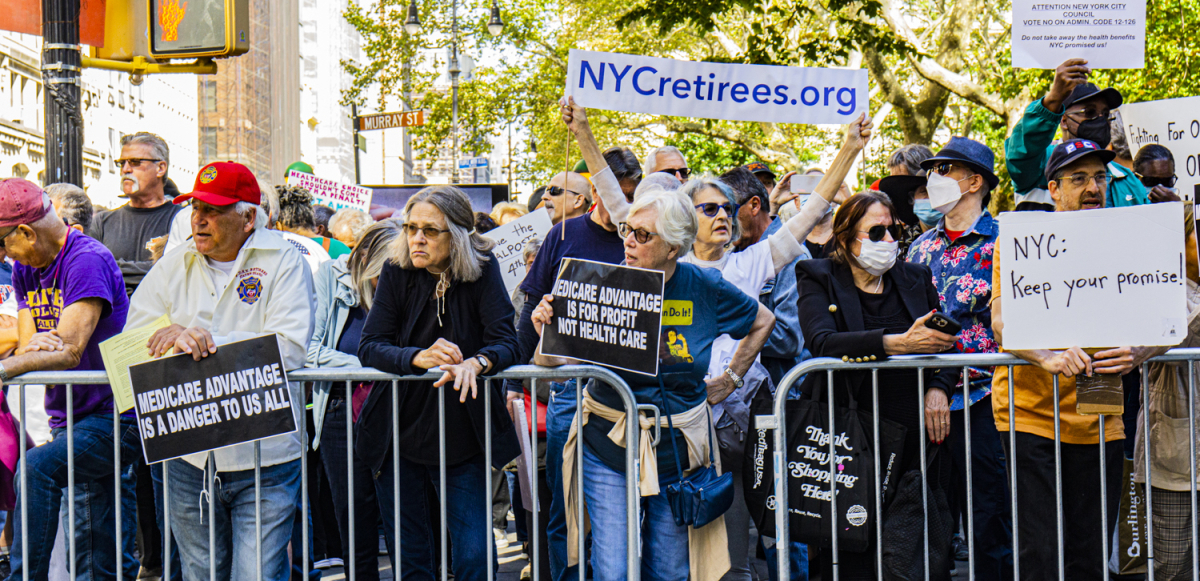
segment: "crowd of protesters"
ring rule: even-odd
[[[296,420],[310,429],[185,457],[165,464],[145,464],[132,410],[116,417],[108,385],[71,385],[45,387],[44,411],[52,437],[33,442],[0,399],[0,509],[7,510],[0,578],[47,580],[67,513],[68,460],[75,484],[74,572],[94,578],[156,579],[169,561],[172,579],[255,579],[272,580],[299,578],[304,553],[316,571],[354,561],[357,579],[378,580],[381,553],[408,579],[434,579],[448,550],[450,574],[459,581],[487,579],[512,506],[522,542],[538,539],[541,579],[570,580],[585,566],[594,579],[624,579],[629,552],[638,551],[644,580],[757,580],[752,562],[760,551],[774,564],[775,539],[755,537],[742,481],[753,399],[775,392],[789,369],[814,356],[868,364],[903,354],[994,353],[1003,348],[1003,306],[991,283],[999,275],[998,222],[987,209],[1004,173],[1011,177],[1018,211],[1070,211],[1179,201],[1171,151],[1152,143],[1133,153],[1113,117],[1123,95],[1088,83],[1086,63],[1073,59],[1058,68],[1048,94],[1030,105],[1006,142],[1002,167],[988,145],[954,136],[936,153],[921,143],[904,145],[887,157],[888,176],[856,194],[845,182],[874,131],[866,115],[849,125],[829,167],[776,173],[762,161],[699,176],[688,167],[687,152],[666,145],[639,156],[620,144],[603,150],[590,129],[586,110],[567,98],[559,104],[562,122],[580,145],[581,165],[554,176],[525,203],[503,202],[483,213],[454,185],[420,189],[393,217],[377,221],[364,211],[324,207],[302,186],[266,184],[240,163],[216,162],[202,168],[190,193],[174,187],[167,144],[151,132],[125,136],[118,164],[125,204],[114,210],[95,209],[83,189],[67,184],[37,185],[17,177],[0,182],[0,383],[30,371],[104,370],[98,343],[166,316],[172,324],[155,332],[145,347],[154,357],[180,353],[199,361],[231,342],[274,333],[287,369],[369,367],[403,376],[441,372],[434,382],[288,384]],[[975,579],[1012,579],[1015,556],[1025,579],[1056,579],[1061,559],[1070,578],[1101,579],[1116,520],[1123,463],[1151,412],[1159,445],[1151,459],[1155,578],[1191,579],[1192,522],[1186,423],[1158,424],[1194,410],[1183,364],[1152,363],[1143,386],[1134,370],[1163,349],[1127,346],[1104,350],[1014,351],[1028,366],[880,371],[876,416],[906,428],[898,475],[920,467],[921,449],[942,449],[933,486],[945,491],[952,530],[931,546],[948,547],[948,563],[966,560],[971,536]],[[626,522],[624,404],[613,387],[597,381],[485,382],[483,378],[516,365],[563,366],[576,361],[541,353],[541,331],[554,320],[552,286],[568,257],[662,271],[665,300],[691,303],[690,315],[663,327],[657,377],[617,370],[639,403],[658,407],[661,417],[641,416],[638,458],[642,522]],[[663,491],[709,465],[734,474],[734,502],[721,518],[697,529],[680,523]],[[830,578],[875,578],[875,536],[862,553],[791,541],[789,579]],[[546,212],[554,226],[524,248],[525,278],[510,295],[487,232],[533,212]],[[1097,416],[1075,413],[1075,376],[1094,373],[1122,375],[1131,413],[1100,431]],[[519,479],[507,477],[520,448],[513,415],[521,399],[540,416],[535,507],[522,506]],[[808,375],[787,393],[793,399],[871,402],[871,371]],[[1186,214],[1188,331],[1184,346],[1200,345],[1200,279],[1193,212]],[[1072,480],[1059,506],[1055,486],[1055,456]],[[928,325],[936,314],[962,326],[955,336]],[[1065,555],[1058,556],[1055,514],[1061,505]],[[1010,482],[1017,482],[1017,532],[1013,528]],[[641,548],[626,546],[630,526],[640,527]],[[1015,447],[1010,447],[1009,392],[1014,400]],[[1147,466],[1139,453],[1133,479],[1145,483]],[[1107,523],[1101,523],[1101,485],[1107,486]],[[793,194],[792,181],[810,177],[815,184]],[[1021,478],[1010,480],[1009,460],[1020,466]],[[1151,411],[1135,405],[1148,389]],[[300,510],[304,485],[311,511]],[[64,435],[71,420],[74,450]]]

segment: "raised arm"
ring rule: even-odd
[[[873,121],[863,113],[857,120],[847,126],[844,142],[828,171],[822,178],[814,192],[815,196],[810,198],[798,214],[788,221],[786,225],[769,238],[776,274],[798,257],[803,250],[802,243],[825,215],[838,190],[871,136]],[[777,184],[777,189],[787,183],[786,179]],[[778,197],[772,193],[772,198]]]
[[[610,215],[613,223],[618,224],[626,221],[630,205],[621,189],[620,184],[609,168],[590,128],[586,115],[586,109],[574,103],[573,97],[568,96],[560,100],[560,108],[564,122],[576,138],[583,158],[588,167],[592,183]]]

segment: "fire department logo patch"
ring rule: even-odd
[[[214,167],[209,167],[200,174],[199,179],[200,183],[207,184],[213,182],[217,177],[217,169]]]
[[[237,289],[238,295],[241,300],[247,304],[254,305],[261,296],[262,286],[260,279],[254,276],[248,276],[241,280]]]

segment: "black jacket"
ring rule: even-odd
[[[850,267],[827,259],[798,261],[796,269],[799,299],[798,303],[799,319],[806,346],[815,357],[822,357],[885,360],[887,355],[884,349],[884,330],[865,330],[861,306]],[[932,282],[932,272],[927,266],[898,261],[884,276],[889,279],[895,292],[899,294],[908,313],[914,320],[940,308],[938,293]],[[939,388],[949,393],[957,378],[955,369],[939,370],[926,369],[926,388]],[[864,385],[869,387],[870,372],[834,373],[846,379],[846,384],[861,403]],[[803,392],[811,395],[823,391],[827,381],[827,372],[809,373],[802,385]]]
[[[405,269],[390,263],[382,269],[372,307],[363,326],[358,356],[364,366],[399,375],[422,374],[425,370],[413,367],[413,359],[424,347],[410,346],[416,312],[428,306],[437,280],[423,269]],[[483,354],[492,364],[491,374],[503,371],[516,362],[518,348],[514,323],[515,313],[495,257],[489,252],[483,274],[477,281],[452,284],[445,296],[445,311],[450,314],[451,332],[465,359]],[[392,442],[392,427],[390,382],[381,382],[364,403],[355,430],[355,452],[376,472],[382,467]],[[519,444],[513,423],[506,410],[505,397],[500,380],[491,383],[491,407],[492,465],[500,469],[519,454]],[[479,378],[478,399],[467,399],[468,412],[476,434],[482,434],[485,421],[483,388],[484,380]],[[400,405],[404,406],[406,389],[432,389],[430,382],[400,382]],[[446,430],[462,429],[458,426],[447,425]],[[479,448],[484,449],[485,442],[479,437]],[[435,416],[427,420],[435,423],[439,420]]]

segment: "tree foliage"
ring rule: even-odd
[[[568,165],[569,140],[554,105],[563,92],[569,48],[713,61],[800,66],[866,67],[871,77],[871,107],[879,134],[867,150],[862,175],[868,182],[886,174],[885,155],[903,143],[926,143],[935,149],[955,134],[985,141],[1003,160],[1003,141],[1028,104],[1048,89],[1052,71],[1011,69],[1010,38],[1011,0],[506,0],[501,3],[508,26],[496,39],[485,34],[483,0],[475,0],[465,12],[472,16],[461,24],[464,51],[496,51],[502,64],[481,72],[463,88],[463,132],[474,138],[493,135],[514,121],[537,143],[537,156],[521,166],[522,179],[542,180]],[[689,154],[692,167],[718,172],[756,158],[785,169],[803,169],[829,152],[838,142],[837,132],[828,127],[724,121],[592,111],[592,125],[602,146],[621,144],[641,153],[660,143],[674,144]],[[1198,45],[1192,33],[1198,0],[1157,0],[1147,5],[1147,69],[1096,71],[1092,79],[1102,86],[1117,86],[1130,102],[1200,94],[1200,80],[1190,68]],[[402,31],[404,0],[384,0],[371,14],[352,4],[346,16],[365,35],[368,63],[346,63],[357,81],[347,100],[361,99],[365,87],[377,83],[385,94],[399,95],[399,64],[404,57],[429,59],[429,48],[445,47],[449,34],[447,6],[432,0],[418,1],[427,33],[420,38],[409,38]],[[418,106],[434,109],[436,122],[422,130],[423,147],[446,147],[448,94],[434,90],[432,74],[414,75]],[[1011,199],[1011,189],[994,197],[1000,209]],[[996,172],[1006,178],[1002,162]]]

